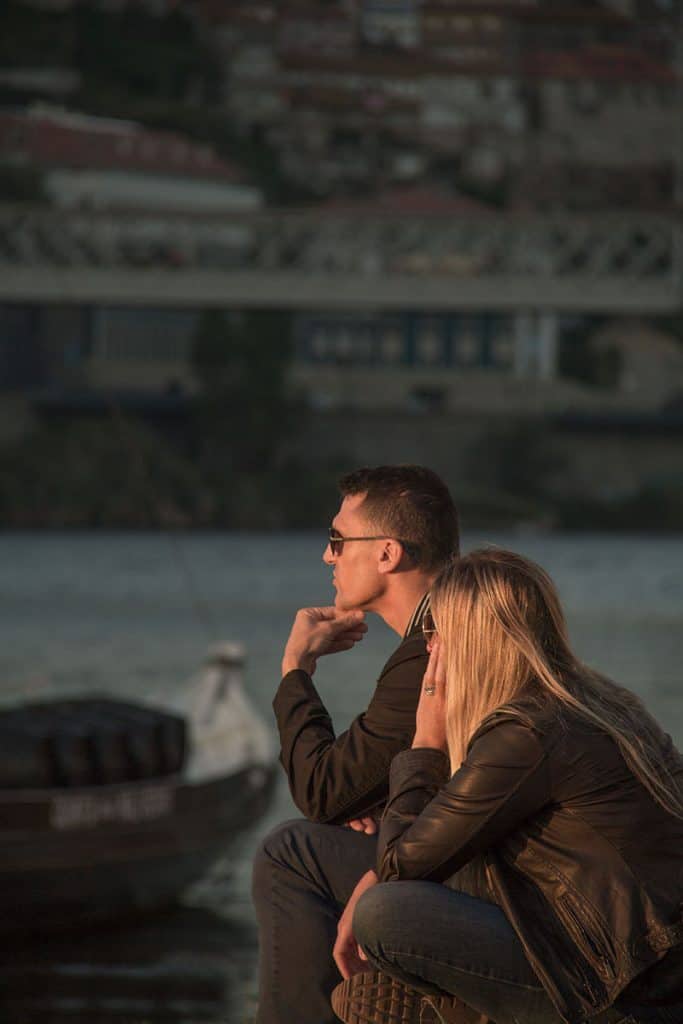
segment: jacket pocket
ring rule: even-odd
[[[616,952],[613,941],[604,923],[596,912],[584,901],[580,901],[574,893],[567,891],[558,897],[556,904],[558,915],[561,922],[575,943],[579,951],[590,964],[602,980],[607,983],[613,981],[616,973]]]

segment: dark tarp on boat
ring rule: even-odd
[[[187,749],[187,730],[184,718],[167,711],[103,697],[92,697],[32,703],[0,711],[0,748],[3,754],[0,764],[0,789],[27,789],[102,785],[169,775],[179,773],[184,766]]]

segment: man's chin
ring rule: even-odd
[[[366,610],[365,607],[356,603],[352,603],[344,598],[338,591],[337,591],[334,602],[334,607],[341,612],[347,612],[357,610]]]

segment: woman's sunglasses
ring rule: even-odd
[[[435,624],[431,610],[427,609],[424,614],[422,620],[422,631],[426,646],[427,645],[431,644],[438,635],[438,631]]]

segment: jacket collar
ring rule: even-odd
[[[421,630],[423,618],[425,613],[429,607],[429,594],[427,591],[419,601],[409,621],[403,637],[405,639],[409,636]]]

